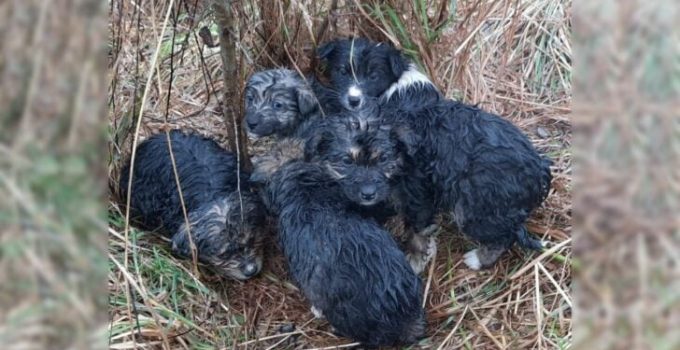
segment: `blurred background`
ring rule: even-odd
[[[239,85],[255,69],[282,65],[313,69],[309,53],[320,40],[354,34],[385,40],[405,50],[449,97],[477,104],[517,122],[541,149],[557,159],[555,190],[532,222],[531,231],[562,247],[546,260],[516,251],[494,270],[478,275],[458,266],[465,241],[455,235],[443,237],[453,253],[438,257],[438,267],[428,272],[430,337],[421,348],[511,348],[680,349],[680,272],[680,94],[680,50],[679,5],[673,1],[578,2],[472,1],[286,1],[267,7],[251,1],[235,2],[244,46],[237,46]],[[248,284],[194,277],[185,262],[175,260],[151,237],[133,229],[127,242],[123,238],[118,207],[108,191],[131,145],[129,139],[149,73],[155,70],[140,133],[145,136],[166,125],[189,127],[228,143],[220,107],[222,82],[218,24],[205,1],[178,1],[165,30],[163,24],[169,2],[8,0],[0,2],[0,255],[0,344],[7,349],[71,349],[156,347],[209,348],[232,346],[257,349],[277,345],[281,337],[258,343],[255,337],[296,320],[304,344],[343,345],[317,324],[304,324],[304,303],[285,279],[271,272]],[[158,43],[161,49],[157,66],[150,65]],[[273,261],[269,271],[285,271]],[[274,299],[283,305],[265,304]],[[129,243],[130,255],[122,254]]]
[[[680,346],[680,274],[680,24],[677,20],[680,6],[676,1],[606,1],[602,2],[581,2],[574,7],[574,29],[573,40],[575,53],[573,122],[574,132],[574,276],[575,316],[573,321],[575,347],[586,349],[676,349]]]
[[[106,255],[106,157],[105,144],[108,132],[105,116],[107,35],[105,2],[96,1],[31,1],[0,1],[0,345],[3,349],[88,349],[106,347],[106,275],[108,269]]]

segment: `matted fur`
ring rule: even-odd
[[[408,344],[423,336],[425,324],[422,302],[423,298],[421,281],[410,267],[405,256],[387,231],[371,219],[364,218],[355,212],[347,209],[349,204],[336,180],[329,176],[323,165],[299,161],[288,163],[277,170],[272,176],[265,189],[266,205],[278,217],[279,239],[293,279],[316,310],[325,317],[338,333],[369,346]]]
[[[247,173],[240,173],[241,192],[237,193],[238,183],[236,157],[218,146],[215,142],[202,136],[171,131],[170,138],[178,176],[189,221],[188,228],[182,209],[165,133],[153,135],[138,146],[130,196],[131,202],[131,216],[138,225],[147,230],[157,230],[171,239],[173,252],[183,257],[191,257],[190,242],[187,234],[189,230],[197,251],[198,260],[220,271],[222,275],[240,279],[247,279],[258,273],[262,264],[259,243],[263,229],[257,226],[263,222],[263,210],[259,197],[250,192]],[[129,164],[123,168],[119,185],[121,196],[125,199],[129,178]]]
[[[279,138],[293,136],[304,122],[311,122],[323,116],[335,113],[338,108],[334,103],[335,99],[331,93],[312,77],[305,78],[295,71],[287,69],[271,69],[252,74],[247,83],[245,93],[245,117],[248,135],[252,139],[273,135]]]
[[[384,122],[393,125],[406,145],[406,175],[397,187],[398,202],[406,220],[406,226],[419,235],[436,231],[432,229],[435,214],[441,210],[452,212],[461,231],[485,246],[465,256],[469,266],[476,269],[491,266],[516,240],[524,247],[539,249],[541,244],[528,236],[524,224],[532,210],[539,206],[546,196],[550,187],[550,161],[540,156],[523,133],[515,126],[500,117],[461,103],[442,99],[436,88],[395,49],[361,39],[331,41],[322,48],[320,54],[330,67],[332,81],[336,89],[363,87],[372,96],[381,96]],[[431,242],[420,237],[414,237],[413,248],[427,255]],[[351,78],[341,73],[349,66],[356,70]]]

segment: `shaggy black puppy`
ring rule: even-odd
[[[245,117],[248,135],[252,139],[273,135],[279,138],[293,136],[303,137],[308,131],[307,125],[324,116],[334,114],[341,109],[334,93],[312,77],[303,77],[296,71],[285,69],[272,69],[255,73],[248,80],[245,92],[245,104],[246,108]]]
[[[516,241],[525,247],[536,249],[541,248],[541,243],[529,237],[524,224],[532,210],[539,206],[549,192],[551,178],[550,161],[541,157],[524,134],[508,121],[474,107],[444,99],[427,77],[419,72],[395,48],[361,39],[351,39],[332,42],[322,47],[319,54],[330,65],[331,79],[337,89],[346,90],[347,102],[355,94],[363,104],[363,95],[380,96],[384,122],[392,125],[407,146],[405,156],[407,173],[397,188],[400,207],[404,215],[407,227],[415,233],[410,244],[411,256],[421,255],[423,267],[429,260],[436,245],[430,235],[434,230],[434,216],[439,209],[454,213],[455,220],[461,231],[483,245],[465,255],[465,264],[474,269],[490,266]],[[353,69],[352,75],[346,74],[348,67]],[[354,106],[341,99],[342,105]]]
[[[312,310],[318,317],[321,313],[339,334],[361,342],[368,346],[394,345],[412,343],[424,334],[425,327],[421,281],[409,266],[403,253],[388,233],[373,220],[363,218],[349,208],[341,187],[327,172],[323,165],[298,161],[285,164],[272,174],[265,188],[266,204],[271,211],[277,215],[280,243],[287,260],[292,277],[312,305]]]
[[[189,232],[196,247],[198,260],[215,268],[223,275],[242,280],[255,276],[261,270],[262,260],[259,244],[261,232],[258,226],[263,220],[264,211],[259,197],[250,192],[247,173],[242,172],[238,178],[236,156],[224,150],[212,140],[195,135],[172,130],[169,134],[183,199],[188,215],[188,226],[183,212],[169,150],[167,135],[163,133],[152,136],[140,144],[137,149],[130,199],[131,216],[140,227],[147,230],[157,230],[173,240],[172,249],[174,253],[186,258],[192,256],[189,239]],[[122,200],[127,196],[130,163],[122,171],[119,187]],[[237,192],[240,180],[241,193]]]
[[[321,46],[317,51],[318,58],[326,65],[326,72],[329,76],[332,86],[331,90],[337,91],[337,95],[340,103],[344,108],[351,111],[361,109],[365,102],[371,98],[381,98],[384,104],[389,101],[389,105],[405,109],[431,104],[442,99],[442,96],[426,76],[418,71],[414,64],[410,63],[397,49],[386,43],[377,43],[361,38],[350,39],[331,41]],[[332,98],[332,94],[327,97]]]
[[[379,106],[374,101],[364,103],[361,109],[355,112],[346,111],[327,118],[316,124],[315,133],[305,142],[305,160],[322,164],[329,175],[337,181],[345,195],[361,214],[373,217],[383,222],[396,213],[391,202],[392,188],[401,180],[403,161],[400,150],[405,147],[393,134],[390,126],[381,123]]]
[[[540,156],[531,143],[521,131],[511,123],[497,116],[468,105],[451,101],[443,101],[411,115],[403,113],[395,115],[394,125],[406,126],[404,140],[411,140],[405,169],[412,169],[400,184],[399,192],[407,223],[417,232],[433,225],[436,209],[443,209],[452,213],[456,223],[462,232],[483,245],[465,254],[465,262],[470,268],[477,269],[491,266],[515,241],[525,248],[542,249],[541,243],[529,236],[524,224],[532,211],[539,206],[548,195],[551,179],[550,167],[551,161]]]

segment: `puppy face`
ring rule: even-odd
[[[398,148],[397,140],[390,135],[390,128],[381,126],[372,122],[355,118],[342,118],[310,139],[307,144],[305,152],[308,160],[323,163],[329,174],[339,182],[346,196],[350,201],[362,206],[371,206],[384,201],[390,196],[391,185],[395,183],[401,172],[403,161]]]
[[[257,224],[263,221],[264,217],[260,202],[253,194],[243,192],[241,197],[236,193],[209,203],[190,213],[188,230],[186,223],[181,226],[179,231],[173,238],[173,252],[185,258],[192,258],[191,245],[188,236],[189,231],[196,247],[198,260],[216,269],[221,275],[241,280],[246,280],[258,274],[262,266],[262,256],[260,246],[261,237]],[[239,209],[243,202],[243,212]]]
[[[254,139],[275,134],[282,136],[288,135],[296,128],[306,115],[314,111],[317,103],[311,90],[302,77],[296,72],[284,69],[274,69],[256,73],[249,79],[245,91],[245,116],[247,132],[250,138]]]
[[[408,63],[398,50],[385,43],[376,43],[363,39],[337,40],[326,44],[318,49],[318,57],[325,62],[330,76],[331,83],[338,92],[340,101],[344,108],[353,111],[360,109],[365,101],[366,97],[380,97],[392,84],[396,82],[407,68]]]

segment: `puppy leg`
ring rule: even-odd
[[[414,181],[402,185],[399,194],[399,200],[401,204],[401,213],[405,220],[405,231],[407,234],[407,242],[405,251],[409,262],[413,269],[417,274],[421,273],[435,254],[437,249],[435,236],[439,228],[435,221],[435,208],[432,202],[433,195],[430,189],[422,185],[422,181]]]
[[[428,232],[435,232],[439,227],[435,224],[429,226],[424,230],[413,235],[409,241],[406,248],[406,257],[414,271],[418,274],[425,270],[427,265],[436,253],[437,249],[437,244],[436,235]]]

